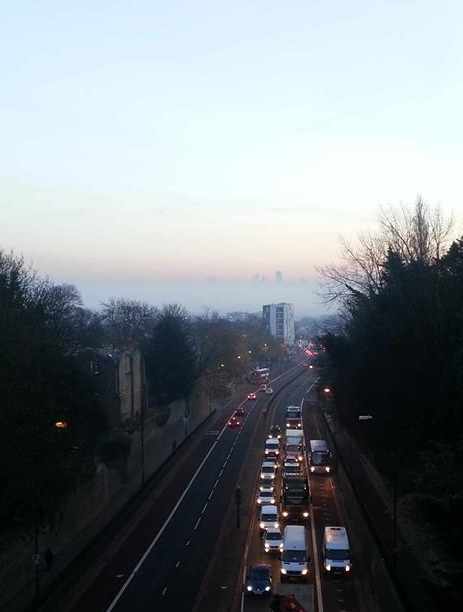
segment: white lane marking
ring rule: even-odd
[[[167,590],[167,586],[165,587],[164,588],[162,592],[162,593],[163,598],[166,594]]]
[[[175,566],[177,569],[179,567],[181,562],[179,561],[178,560]]]
[[[228,460],[227,460],[222,464],[222,468],[225,468],[227,464]]]
[[[200,516],[197,520],[194,527],[194,530],[197,530],[198,527],[202,517]]]
[[[219,478],[223,475],[224,471],[224,469],[222,468],[219,473]]]
[[[212,496],[213,498],[214,490],[211,490],[210,494],[209,492],[208,500],[211,500]]]
[[[310,521],[311,527],[311,535],[313,551],[314,569],[317,599],[318,612],[323,612],[323,602],[321,584],[321,580],[319,564],[318,548],[316,539],[315,526],[315,517],[312,506],[312,520]],[[304,439],[304,444],[306,449],[308,448],[306,442],[305,427],[303,431]],[[301,415],[303,411],[304,398],[301,401]],[[309,389],[308,394],[318,379],[318,377],[312,384]],[[309,481],[310,479],[310,472],[308,472]]]
[[[191,541],[190,539],[186,541],[185,546],[188,547],[190,545]]]
[[[214,484],[213,486],[213,490],[216,488],[219,482],[219,479],[217,479]]]
[[[201,512],[202,515],[205,511],[207,507],[208,503],[206,502]]]
[[[205,456],[198,467],[193,476],[167,518],[150,544],[139,560],[129,576],[106,610],[104,612],[111,612],[130,584],[148,556],[168,526],[203,467],[227,429],[228,423],[228,418]],[[273,382],[297,368],[301,366],[299,364],[291,368],[270,381]],[[240,403],[240,407],[247,402],[247,398]],[[217,480],[213,488],[217,486],[218,480]],[[187,547],[191,541],[188,541]]]
[[[228,419],[222,429],[198,467],[193,476],[167,518],[158,532],[146,550],[125,582],[105,612],[112,612],[121,597],[130,584],[148,556],[168,526],[196,479],[226,430],[228,421]]]

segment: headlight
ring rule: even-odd
[[[268,552],[270,548],[270,546],[266,543],[264,547],[266,552]]]
[[[277,522],[274,523],[274,528],[279,528],[279,523]]]
[[[271,498],[270,501],[271,504],[274,504],[275,503],[275,499],[273,498]]]
[[[299,455],[298,458],[299,461],[302,461],[303,460],[303,456]]]
[[[247,591],[252,591],[253,590],[252,586],[248,585],[247,587]]]
[[[266,586],[265,588],[265,592],[266,590],[267,592],[271,590],[271,587],[270,586]]]
[[[290,426],[289,422],[288,424],[287,422],[286,427],[289,428]]]
[[[305,567],[302,571],[302,575],[307,575],[308,571],[307,567],[306,569]]]
[[[303,512],[303,517],[306,518],[310,515],[309,514],[308,512]]]
[[[262,500],[261,499],[257,499],[257,503],[260,505],[262,502]]]
[[[331,566],[330,563],[326,563],[325,566],[326,570],[329,571],[331,570]]]
[[[266,456],[267,454],[268,456],[268,452],[269,452],[267,448],[265,451]]]
[[[345,571],[347,572],[351,571],[349,570],[351,569],[349,564],[348,563],[345,567]]]
[[[275,474],[271,474],[271,479],[274,479],[275,478]]]
[[[289,516],[287,515],[290,514],[286,511],[285,511],[281,514],[283,514],[283,518],[284,516],[285,518]]]
[[[310,469],[310,470],[312,473],[315,472],[315,467],[311,466]]]
[[[283,574],[287,574],[287,570],[285,568],[281,568],[281,573]]]
[[[263,528],[261,529],[265,528],[265,526],[264,522],[260,522],[260,528]]]
[[[283,551],[283,544],[281,543],[280,542],[279,547],[280,551]]]
[[[325,469],[328,474],[330,472],[330,468],[328,465]]]

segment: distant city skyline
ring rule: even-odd
[[[350,240],[375,226],[379,206],[414,202],[417,196],[454,214],[463,234],[463,133],[462,24],[463,4],[454,0],[445,3],[445,11],[433,1],[379,3],[295,0],[290,9],[281,2],[179,2],[156,3],[140,0],[135,6],[86,0],[67,6],[27,1],[2,6],[3,30],[0,45],[2,77],[0,175],[0,249],[24,256],[41,274],[77,285],[89,305],[111,296],[135,295],[142,300],[180,301],[188,308],[224,308],[224,295],[236,306],[286,300],[318,309],[317,267],[339,261],[339,236]]]

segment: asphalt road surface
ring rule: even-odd
[[[71,608],[73,612],[107,612],[188,611],[192,609],[204,575],[207,569],[222,522],[230,504],[234,502],[234,494],[239,473],[251,439],[261,413],[273,397],[259,393],[257,401],[244,401],[247,413],[242,426],[236,429],[228,428],[226,422],[234,407],[224,417],[220,428],[206,431],[194,454],[164,494],[152,496],[152,504],[133,530],[130,536],[106,562],[97,578]],[[272,383],[275,391],[294,377],[302,368],[297,365]]]

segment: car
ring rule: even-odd
[[[268,527],[264,532],[263,541],[264,539],[264,548],[265,552],[281,552],[283,549],[283,541],[282,534],[280,528]]]
[[[246,593],[253,595],[269,595],[272,591],[272,573],[271,566],[266,564],[255,564],[257,565],[250,566],[247,572],[245,587]]]
[[[244,408],[240,406],[240,407],[237,408],[234,414],[234,415],[238,417],[242,417],[246,415],[246,412]]]
[[[259,487],[259,491],[264,492],[269,492],[273,493],[274,491],[274,485],[273,480],[269,480],[267,481],[263,481],[261,482]]]
[[[273,388],[269,386],[267,386],[265,390],[265,394],[273,394]]]
[[[247,399],[250,400],[256,400],[257,398],[257,394],[254,392],[252,392],[248,394]]]
[[[278,438],[267,438],[265,445],[265,451],[264,451],[266,459],[271,458],[277,459],[280,453],[280,444]]]
[[[275,495],[272,486],[272,490],[259,491],[256,500],[258,505],[266,505],[271,504],[269,505],[275,504]]]
[[[238,428],[241,426],[241,422],[240,418],[234,415],[229,419],[228,423],[228,427],[231,428]]]
[[[262,464],[260,472],[260,477],[261,481],[275,480],[276,476],[276,472],[278,465],[277,461],[273,458],[265,458]]]
[[[278,509],[276,505],[262,505],[260,509],[260,515],[259,526],[262,531],[270,527],[277,528],[280,526],[278,514]]]
[[[266,392],[267,386],[266,384],[261,384],[259,387],[258,391],[261,392]]]
[[[281,439],[282,435],[280,426],[276,425],[275,425],[271,427],[270,432],[268,436],[268,438],[276,438]]]

